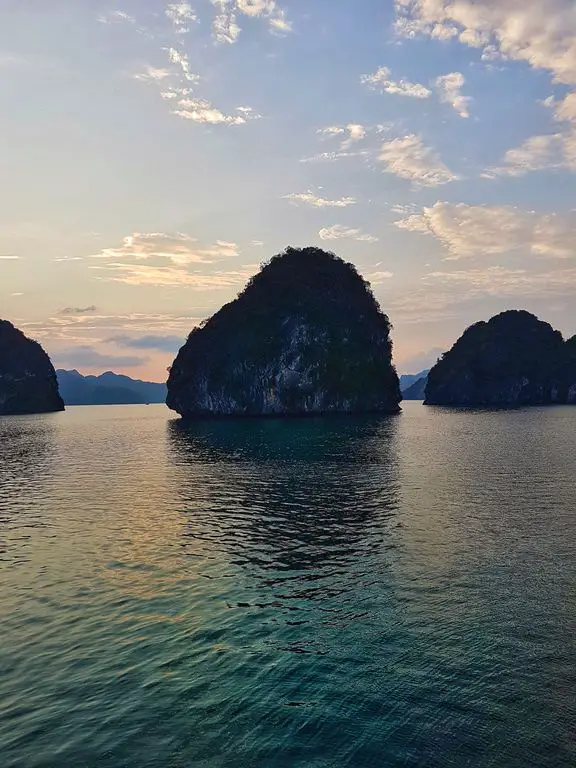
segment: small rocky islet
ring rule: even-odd
[[[561,333],[529,312],[521,310],[510,310],[496,315],[486,322],[479,322],[469,327],[448,352],[444,354],[428,374],[425,390],[425,404],[448,406],[514,406],[564,404],[576,404],[576,336],[565,342]]]
[[[0,415],[13,415],[64,411],[64,403],[59,393],[55,370],[48,356],[39,343],[28,338],[8,321],[0,319]]]
[[[398,376],[392,364],[391,326],[388,318],[381,310],[367,282],[360,276],[355,267],[332,254],[316,248],[289,248],[266,263],[234,301],[226,305],[199,327],[192,331],[171,368],[168,383],[168,406],[187,418],[238,416],[293,416],[341,413],[398,413],[401,399]]]

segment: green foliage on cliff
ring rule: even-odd
[[[391,364],[390,324],[386,315],[382,313],[366,281],[361,278],[353,265],[317,248],[290,249],[272,258],[248,283],[236,300],[226,305],[205,323],[193,330],[172,367],[168,383],[168,404],[184,415],[237,414],[254,415],[266,413],[290,414],[339,411],[397,411],[400,398],[398,378]]]
[[[445,353],[430,372],[426,389],[426,403],[442,405],[502,405],[545,404],[561,400],[561,386],[558,369],[564,354],[564,344],[562,334],[527,311],[514,311],[502,312],[486,322],[479,322],[467,329],[449,352]]]

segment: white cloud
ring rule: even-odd
[[[262,116],[252,111],[248,112],[246,107],[239,108],[241,114],[226,114],[206,100],[202,99],[190,99],[186,98],[178,101],[178,109],[173,110],[173,114],[183,118],[189,120],[199,123],[215,125],[219,124],[234,125],[239,125],[244,124],[249,120],[259,119]]]
[[[137,233],[124,237],[121,246],[104,249],[97,254],[93,254],[91,258],[106,259],[114,259],[142,261],[154,259],[162,261],[168,261],[175,265],[184,266],[193,263],[211,263],[216,260],[230,258],[238,256],[238,249],[237,244],[219,240],[213,245],[201,245],[197,239],[182,233],[171,234],[163,233]]]
[[[339,199],[333,200],[326,199],[315,195],[310,191],[303,193],[292,193],[283,196],[283,199],[287,199],[294,203],[304,203],[318,208],[329,207],[334,207],[339,208],[356,204],[356,199],[352,197],[344,197]]]
[[[382,91],[390,94],[399,95],[421,99],[427,98],[431,95],[431,91],[424,85],[410,82],[405,80],[395,81],[390,79],[390,70],[386,67],[380,67],[375,73],[362,75],[361,80],[362,83],[373,89]]]
[[[455,287],[460,291],[464,288],[467,300],[486,295],[501,297],[506,296],[539,297],[559,295],[572,295],[576,287],[576,268],[571,268],[535,273],[520,269],[510,269],[499,266],[494,266],[483,269],[477,269],[448,272],[440,271],[429,273],[425,278],[425,282],[435,285],[442,284]]]
[[[397,138],[384,143],[381,148],[379,159],[385,166],[387,172],[420,185],[433,187],[453,181],[457,178],[440,159],[432,149],[424,145],[422,138],[414,134],[410,134],[401,138]]]
[[[149,65],[146,65],[143,71],[134,75],[134,79],[146,82],[159,83],[163,80],[172,76],[172,71],[162,68],[156,68]]]
[[[532,68],[551,70],[556,81],[567,84],[576,84],[576,6],[572,0],[396,0],[397,21],[396,30],[399,35],[410,37],[426,35],[440,39],[458,38],[464,45],[483,49],[485,58],[501,57],[527,62]]]
[[[170,266],[150,266],[141,264],[113,262],[108,264],[90,267],[103,273],[101,279],[113,282],[118,282],[134,286],[163,287],[187,287],[198,290],[217,290],[242,285],[253,275],[253,267],[244,270],[220,271],[209,273],[201,273]]]
[[[431,207],[424,208],[420,214],[412,215],[396,222],[396,226],[409,231],[432,235],[443,244],[447,251],[446,259],[453,260],[480,255],[494,255],[519,250],[546,257],[567,258],[574,255],[574,243],[576,239],[576,214],[542,214],[505,206],[469,205],[461,203],[438,202]]]
[[[346,151],[340,151],[334,152],[325,152],[312,156],[303,158],[299,161],[302,163],[321,162],[331,162],[343,158],[365,156],[369,154],[367,151],[356,151],[352,152]]]
[[[564,99],[556,102],[553,98],[546,101],[547,105],[553,107],[555,119],[559,122],[568,122],[576,124],[576,90],[567,94]]]
[[[367,277],[368,281],[373,285],[377,285],[382,283],[393,278],[395,273],[388,271],[377,271],[368,274]]]
[[[529,137],[521,146],[507,151],[504,157],[502,165],[490,168],[481,175],[486,178],[493,178],[497,176],[522,176],[529,172],[550,169],[562,168],[564,164],[564,137],[560,134],[552,134]]]
[[[471,99],[462,95],[461,90],[465,82],[464,76],[459,72],[453,72],[436,78],[435,85],[438,91],[440,101],[451,105],[456,112],[463,118],[469,118],[469,113],[468,107]]]
[[[168,55],[170,62],[179,66],[185,79],[191,82],[198,82],[200,78],[198,75],[191,72],[188,56],[184,53],[183,53],[172,47],[168,49]]]
[[[218,12],[213,23],[213,35],[216,42],[232,44],[236,42],[242,30],[237,22],[239,15],[255,18],[263,18],[267,20],[271,31],[277,34],[287,33],[291,31],[291,24],[286,17],[286,12],[277,5],[276,0],[211,0],[212,4],[217,8]]]
[[[358,229],[350,228],[340,225],[334,225],[320,230],[319,235],[322,240],[353,239],[360,241],[373,243],[378,241],[378,237],[363,233]]]
[[[0,254],[0,260],[8,261],[17,260],[20,258],[16,255],[12,254]]]
[[[131,24],[135,24],[135,18],[127,13],[120,10],[111,11],[98,17],[97,21],[104,24],[125,23]]]
[[[182,2],[168,5],[165,12],[166,16],[171,20],[177,33],[180,34],[186,34],[189,30],[189,22],[193,23],[197,21],[197,16],[188,2]]]

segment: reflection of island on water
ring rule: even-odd
[[[176,420],[169,425],[170,462],[188,521],[185,534],[196,554],[200,541],[204,552],[225,552],[230,565],[253,575],[265,587],[287,588],[293,597],[310,598],[340,594],[350,588],[349,580],[370,579],[385,559],[397,523],[395,517],[398,493],[397,416],[287,420],[239,420],[200,422],[188,425]]]

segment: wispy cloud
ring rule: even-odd
[[[217,271],[202,273],[171,266],[162,267],[131,263],[113,262],[100,266],[94,266],[90,268],[101,271],[101,279],[108,281],[122,283],[133,286],[166,287],[186,287],[202,291],[217,290],[236,287],[245,283],[252,275],[255,269],[251,266],[244,270]]]
[[[390,78],[391,73],[388,67],[382,66],[375,72],[371,74],[366,74],[361,76],[361,82],[370,88],[391,94],[421,99],[426,99],[431,95],[431,91],[425,86],[421,84],[408,81],[403,79],[396,81]]]
[[[165,12],[166,16],[172,21],[177,34],[186,34],[189,30],[189,25],[196,22],[199,19],[189,3],[185,2],[181,2],[179,3],[173,3],[168,5]]]
[[[444,246],[447,252],[446,259],[454,260],[476,256],[502,254],[518,250],[545,257],[566,258],[573,256],[576,236],[576,214],[542,214],[505,206],[471,205],[459,203],[438,202],[431,207],[423,208],[422,213],[399,220],[396,224],[399,228],[409,231],[432,235]]]
[[[320,239],[325,240],[352,239],[359,241],[373,243],[378,241],[378,238],[372,235],[364,233],[359,229],[349,228],[342,225],[334,225],[329,227],[321,229],[319,232]]]
[[[441,102],[449,104],[462,118],[469,118],[469,105],[472,99],[463,95],[461,90],[465,83],[465,79],[461,72],[453,72],[436,78],[435,85]]]
[[[424,145],[422,138],[414,134],[410,134],[401,138],[396,138],[383,144],[380,151],[379,160],[385,165],[385,171],[423,186],[435,187],[456,180],[457,176],[444,164],[432,149]]]
[[[303,193],[291,193],[283,196],[283,199],[286,199],[293,203],[301,203],[315,207],[320,208],[330,207],[339,208],[347,207],[356,203],[356,199],[352,197],[345,197],[333,200],[330,200],[316,195],[310,191]]]
[[[60,310],[59,314],[64,316],[69,315],[76,315],[83,316],[91,314],[97,312],[97,307],[94,305],[90,305],[85,307],[67,307],[61,310]]]
[[[191,72],[189,59],[186,53],[180,51],[173,47],[168,48],[168,57],[170,62],[178,66],[181,70],[182,74],[186,80],[192,83],[195,83],[199,81],[199,75]]]
[[[51,356],[58,367],[80,368],[94,370],[126,368],[138,367],[147,362],[147,358],[143,357],[125,355],[121,356],[108,354],[104,354],[92,345],[79,345],[54,351]]]
[[[135,24],[135,18],[129,14],[121,10],[113,10],[101,15],[97,17],[97,21],[104,24],[119,24],[117,23]]]
[[[242,125],[251,120],[260,119],[262,116],[252,110],[248,111],[245,107],[236,108],[237,114],[226,114],[208,101],[203,99],[194,99],[186,98],[178,101],[177,108],[173,110],[173,114],[185,119],[200,123],[215,125],[223,124],[226,125]]]
[[[195,263],[211,263],[217,260],[232,258],[238,256],[238,247],[235,243],[219,240],[210,245],[202,245],[198,239],[182,233],[171,234],[163,233],[134,233],[125,237],[120,246],[104,249],[97,253],[92,255],[92,258],[114,260],[124,260],[129,259],[137,261],[156,259],[162,261],[167,261],[179,266],[183,266]]]
[[[167,335],[148,335],[135,337],[125,334],[118,334],[105,339],[103,343],[109,343],[124,348],[157,350],[158,351],[174,353],[178,351],[184,342],[183,336]]]
[[[165,68],[158,68],[148,65],[146,65],[142,71],[134,75],[134,79],[142,81],[156,84],[160,83],[164,80],[171,77],[174,74],[169,70]]]
[[[278,6],[276,0],[211,0],[217,11],[213,24],[213,35],[216,42],[231,44],[235,43],[242,31],[238,23],[239,15],[251,18],[264,18],[269,25],[271,31],[277,34],[283,34],[291,32],[292,26],[287,17],[285,10]]]
[[[489,168],[481,175],[485,178],[494,178],[498,176],[511,176],[518,177],[534,171],[559,169],[565,166],[564,149],[566,140],[562,134],[557,134],[542,135],[530,137],[521,145],[506,152],[501,165]]]

